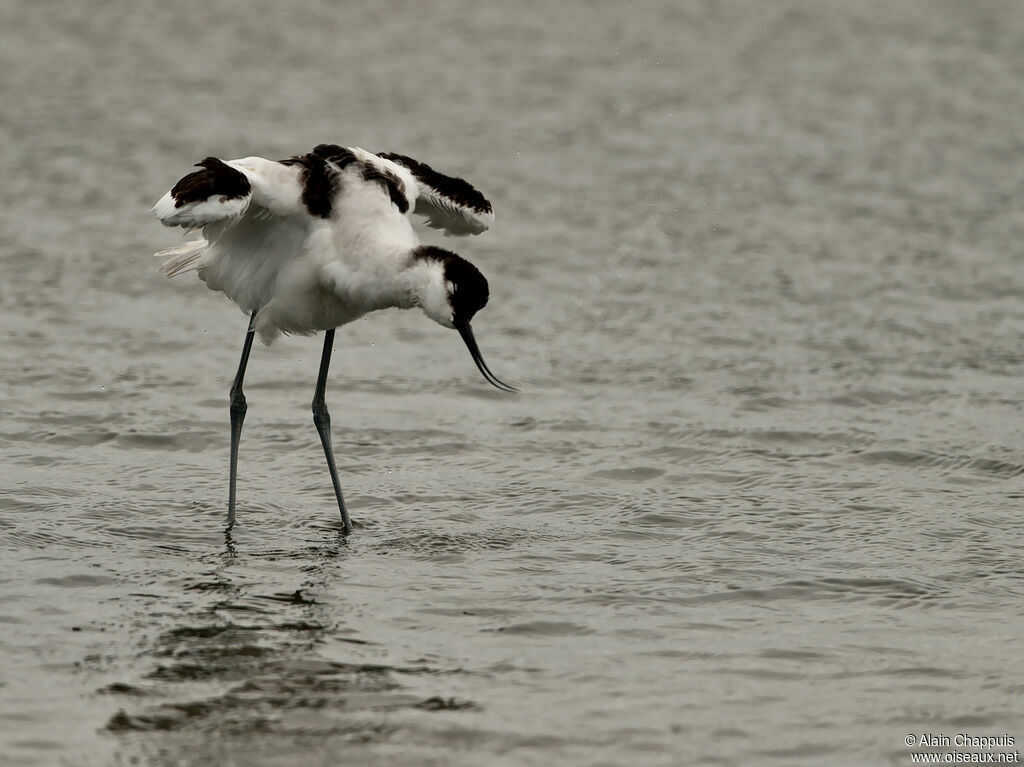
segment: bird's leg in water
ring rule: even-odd
[[[246,400],[242,388],[244,376],[254,336],[256,311],[251,315],[238,369],[230,390],[230,412],[231,434],[230,458],[229,495],[229,505],[227,521],[227,530],[233,527],[235,520],[237,465],[240,436],[247,407]]]
[[[321,440],[341,515],[344,533],[348,534],[352,528],[344,500],[338,475],[331,441],[330,424],[330,415],[325,400],[325,390],[335,334],[335,329],[326,331],[320,368],[312,406],[313,420]]]

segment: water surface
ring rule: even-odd
[[[1024,19],[1014,3],[517,3],[370,4],[259,3],[8,3],[0,34],[2,113],[0,424],[0,755],[11,765],[411,765],[906,764],[908,733],[1024,734],[1022,631],[1022,304]],[[490,366],[524,393],[506,396],[482,382],[458,338],[413,312],[382,312],[339,331],[328,393],[336,450],[357,532],[344,540],[310,412],[320,339],[292,338],[254,350],[246,380],[249,410],[242,442],[238,526],[226,540],[227,390],[245,333],[245,316],[194,280],[164,281],[149,254],[180,241],[148,216],[147,207],[204,155],[286,157],[323,141],[405,153],[476,182],[496,205],[497,226],[481,238],[439,241],[475,262],[491,281],[491,302],[474,324]]]

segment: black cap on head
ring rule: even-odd
[[[452,323],[462,337],[476,365],[487,381],[497,388],[505,391],[514,392],[518,390],[497,378],[489,369],[484,361],[470,326],[470,321],[477,311],[486,306],[489,296],[489,290],[487,280],[476,267],[456,254],[443,249],[431,246],[418,248],[416,257],[436,260],[443,265],[445,280],[451,282],[453,287],[450,302],[453,310]]]
[[[453,291],[451,301],[456,322],[470,322],[475,313],[486,306],[489,296],[489,289],[487,280],[477,268],[460,257],[456,256],[445,263],[445,279],[453,283]]]
[[[453,286],[451,301],[455,323],[468,323],[476,313],[487,304],[489,296],[488,282],[481,272],[473,265],[457,254],[438,247],[427,246],[419,249],[418,257],[436,260],[443,265],[445,280],[451,282]]]

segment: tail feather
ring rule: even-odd
[[[208,246],[206,238],[191,241],[179,246],[163,250],[155,254],[155,257],[166,258],[158,270],[168,277],[173,277],[183,272],[198,268],[198,262]]]

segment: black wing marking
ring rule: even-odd
[[[488,229],[493,222],[494,216],[491,204],[480,191],[463,179],[442,174],[426,164],[397,153],[382,153],[377,156],[385,162],[402,168],[414,176],[419,192],[416,198],[414,212],[425,217],[430,228],[444,229],[448,235],[478,234]]]
[[[180,179],[170,192],[176,208],[180,208],[190,203],[204,201],[214,196],[220,196],[222,200],[244,198],[251,193],[251,185],[248,178],[242,173],[214,157],[208,157],[196,164],[203,169],[191,173]]]
[[[445,175],[435,170],[430,166],[398,153],[378,153],[379,157],[392,161],[409,169],[419,182],[433,189],[440,195],[447,198],[458,205],[480,213],[493,213],[491,204],[480,191],[463,179]]]
[[[323,157],[313,152],[280,161],[284,166],[300,166],[302,170],[302,182],[303,190],[300,198],[312,217],[329,218],[333,208],[333,201],[340,187],[340,181],[337,171],[328,165]]]
[[[334,199],[341,187],[340,171],[354,164],[361,167],[363,180],[381,185],[401,213],[408,212],[409,204],[403,184],[394,174],[359,160],[352,151],[338,145],[320,144],[310,153],[281,161],[284,165],[300,165],[303,169],[303,190],[302,199],[311,215],[329,219],[332,212]]]

